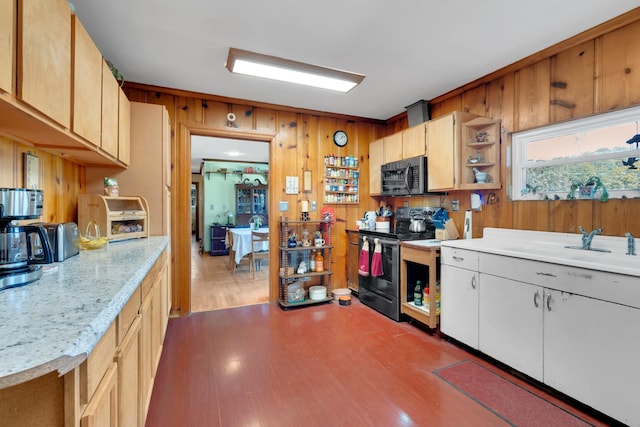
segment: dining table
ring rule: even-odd
[[[233,239],[233,244],[232,248],[235,253],[235,263],[239,264],[243,257],[249,254],[252,250],[252,228],[232,228],[228,230],[231,232]],[[255,242],[255,249],[258,251],[269,251],[269,242],[267,241]],[[268,227],[262,227],[257,230],[257,232],[264,233],[268,233],[269,231]]]

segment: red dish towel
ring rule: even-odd
[[[358,268],[358,274],[365,277],[369,275],[369,246],[367,236],[363,236],[363,243],[362,248],[360,252]]]
[[[382,253],[382,245],[377,237],[374,241],[375,245],[374,252],[372,257],[371,266],[371,275],[375,277],[383,276]]]

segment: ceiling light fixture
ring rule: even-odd
[[[266,78],[343,92],[347,92],[363,81],[364,75],[328,68],[261,54],[230,47],[226,67],[230,72]]]

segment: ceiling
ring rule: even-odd
[[[269,163],[269,144],[264,142],[237,140],[193,135],[191,139],[191,169],[192,173],[199,173],[201,164],[204,159],[209,160],[219,160],[245,162],[252,162]]]
[[[213,1],[209,0],[71,0],[80,18],[105,58],[111,61],[127,81],[293,107],[384,120],[403,112],[406,107],[422,99],[429,100],[568,38],[638,6],[637,0],[541,0],[525,2],[506,0],[465,1],[407,0],[395,3],[379,0],[328,0],[312,3],[288,0]],[[367,75],[362,84],[345,94],[234,74],[227,71],[224,64],[231,47]]]

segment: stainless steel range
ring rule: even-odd
[[[435,235],[435,228],[431,219],[438,208],[428,207],[405,207],[396,209],[395,226],[388,231],[374,230],[359,230],[359,247],[360,259],[359,268],[358,297],[362,303],[397,321],[402,321],[400,309],[400,241],[433,239]],[[410,232],[412,219],[419,218],[424,218],[425,230],[421,232]],[[376,242],[379,246],[381,262],[381,272],[373,267]],[[362,249],[366,238],[369,249],[367,262],[362,256]]]

